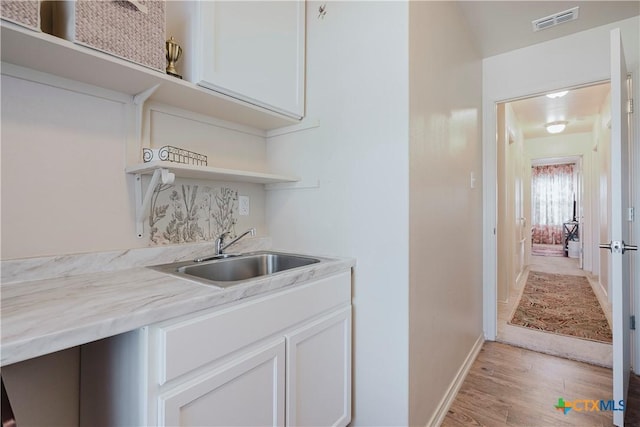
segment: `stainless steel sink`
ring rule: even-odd
[[[224,288],[238,284],[251,279],[301,267],[307,266],[322,261],[318,258],[274,252],[258,252],[229,258],[217,259],[211,261],[197,263],[192,261],[161,265],[150,267],[157,270],[200,282]]]

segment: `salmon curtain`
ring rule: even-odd
[[[574,176],[575,164],[559,164],[557,165],[548,165],[532,166],[532,243],[553,244],[563,244],[563,223],[572,220],[575,195],[575,180]]]

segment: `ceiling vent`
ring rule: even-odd
[[[577,5],[576,7],[542,18],[532,21],[533,31],[535,32],[558,25],[570,21],[577,20],[579,16],[579,8]]]

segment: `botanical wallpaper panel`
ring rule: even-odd
[[[219,188],[205,186],[181,184],[183,185],[160,185],[156,187],[152,196],[149,216],[150,244],[155,245],[198,242],[208,240],[214,240],[224,232],[231,232],[231,237],[235,237],[235,225],[237,221],[238,203],[238,190],[223,187]]]

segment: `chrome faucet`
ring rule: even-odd
[[[226,249],[234,244],[247,235],[250,234],[252,237],[255,236],[256,232],[255,228],[251,228],[243,233],[227,244],[223,246],[223,239],[231,232],[226,232],[221,234],[221,236],[216,239],[215,243],[215,247],[216,255],[222,255]]]
[[[223,233],[216,239],[214,243],[215,251],[213,256],[204,258],[198,258],[193,261],[196,262],[200,262],[207,261],[213,259],[217,257],[221,257],[226,249],[234,244],[247,235],[255,236],[256,232],[255,228],[251,228],[240,235],[230,242],[225,245],[223,244],[226,236],[231,233],[228,231]]]
[[[225,238],[230,234],[230,231],[226,231],[228,232],[224,232],[217,238],[216,239],[214,243],[215,248],[214,255],[218,255],[223,254],[225,247],[223,247],[223,243]]]

